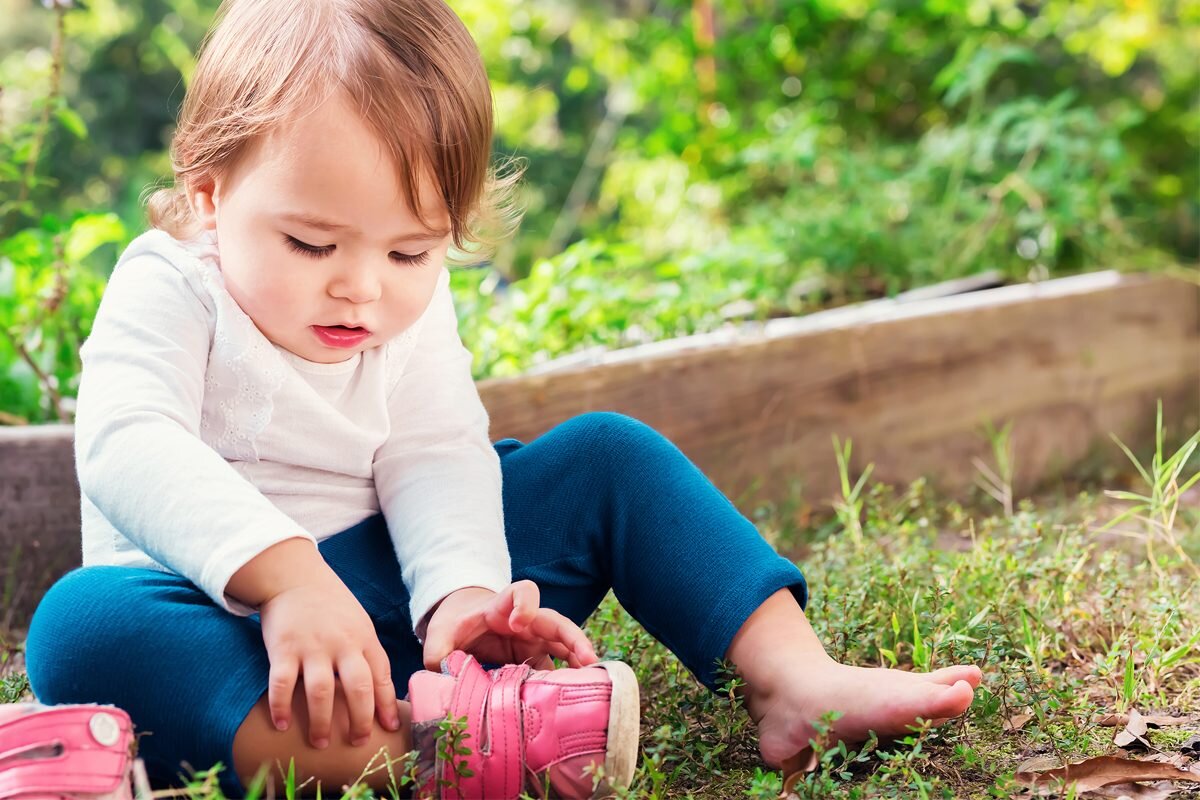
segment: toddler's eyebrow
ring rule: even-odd
[[[331,221],[308,213],[284,213],[279,216],[283,220],[298,223],[313,228],[329,232],[338,232],[343,231],[355,234],[361,233],[356,228],[350,225]],[[422,231],[416,231],[395,236],[392,240],[421,239],[441,239],[451,231],[441,228],[433,228]]]

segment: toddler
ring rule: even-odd
[[[429,736],[446,717],[464,716],[483,774],[462,777],[461,796],[512,796],[549,785],[559,795],[589,795],[601,766],[600,792],[630,780],[636,760],[637,690],[628,666],[599,660],[580,627],[611,587],[621,604],[712,690],[722,659],[738,669],[767,765],[797,764],[823,712],[840,711],[834,734],[848,741],[903,733],[918,717],[942,720],[965,712],[982,677],[976,666],[953,666],[925,674],[844,666],[828,657],[805,617],[805,579],[672,443],[642,423],[616,413],[584,413],[529,442],[488,440],[488,417],[471,378],[471,357],[458,336],[447,268],[449,252],[479,255],[511,231],[513,175],[490,167],[493,120],[490,89],[478,51],[461,21],[441,0],[229,0],[203,46],[172,144],[176,184],[149,199],[150,229],[129,245],[114,270],[85,345],[75,433],[84,565],[59,579],[38,605],[27,639],[27,673],[41,703],[114,703],[129,712],[140,733],[139,750],[155,785],[178,784],[183,769],[223,764],[221,790],[240,797],[261,765],[296,763],[298,778],[335,787],[353,782],[381,748],[395,756],[416,749],[424,777],[440,769]],[[383,770],[367,781],[382,795],[389,779]]]

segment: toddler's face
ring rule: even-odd
[[[450,243],[448,214],[433,181],[424,180],[421,189],[422,210],[438,231],[425,230],[406,203],[391,159],[343,96],[337,95],[311,113],[254,143],[227,176],[189,190],[192,205],[203,225],[216,232],[222,272],[229,292],[269,340],[306,359],[323,363],[342,362],[403,332],[421,315],[430,301]]]

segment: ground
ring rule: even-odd
[[[834,515],[811,514],[801,502],[761,508],[754,516],[765,537],[800,563],[812,588],[809,617],[835,657],[860,665],[923,669],[959,662],[978,663],[986,676],[969,713],[939,729],[918,732],[898,743],[825,749],[819,767],[794,789],[797,798],[978,798],[1019,796],[1024,789],[1013,777],[1020,767],[1037,771],[1103,754],[1195,762],[1200,714],[1190,723],[1151,728],[1144,738],[1156,750],[1119,750],[1112,740],[1120,729],[1099,724],[1102,715],[1137,711],[1183,720],[1200,706],[1200,485],[1179,496],[1167,480],[1142,519],[1131,518],[1106,531],[1097,530],[1130,504],[1104,495],[1099,486],[1137,490],[1138,475],[1109,472],[1067,489],[1060,486],[1006,511],[983,494],[964,504],[941,499],[922,481],[905,488],[870,487]],[[643,689],[643,757],[629,796],[651,798],[778,797],[782,776],[761,766],[752,724],[734,695],[718,696],[703,690],[671,655],[629,619],[610,596],[587,626],[600,655],[632,664]],[[0,644],[0,702],[17,700],[28,687],[19,669],[20,643],[11,633]],[[1200,797],[1200,783],[1161,784],[1146,797]]]

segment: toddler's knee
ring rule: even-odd
[[[119,645],[114,648],[111,626],[115,603],[128,604],[132,599],[121,591],[122,568],[110,566],[80,567],[64,575],[50,587],[40,601],[31,620],[25,644],[26,670],[35,696],[43,703],[54,704],[84,701],[74,696],[82,674],[99,661],[117,662],[121,657]]]
[[[576,440],[573,445],[584,451],[619,465],[648,454],[658,447],[672,447],[663,436],[651,427],[637,419],[618,412],[606,411],[597,411],[580,414],[563,424]]]

